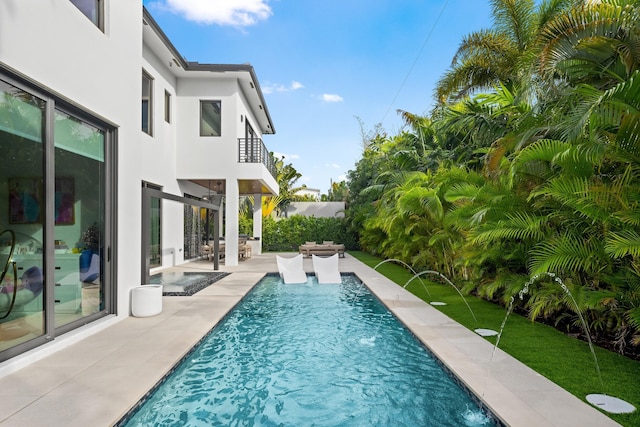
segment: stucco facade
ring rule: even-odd
[[[0,111],[0,132],[5,132],[18,153],[24,136],[10,123],[3,124],[3,111],[19,111],[32,102],[31,94],[42,100],[43,128],[39,145],[30,140],[30,146],[43,149],[39,157],[29,163],[43,184],[42,212],[37,223],[29,224],[0,216],[0,231],[11,229],[41,242],[39,266],[44,273],[44,293],[40,294],[43,326],[33,339],[16,342],[13,347],[0,347],[0,359],[5,365],[20,355],[24,360],[29,350],[63,341],[67,332],[79,329],[91,334],[92,321],[114,321],[130,315],[130,290],[141,284],[143,248],[142,233],[142,188],[146,183],[171,195],[199,198],[218,194],[223,196],[226,222],[226,263],[237,264],[238,196],[249,194],[259,197],[278,193],[277,183],[269,169],[268,159],[250,157],[239,148],[241,143],[247,144],[247,131],[252,147],[263,147],[261,136],[276,133],[254,70],[249,64],[229,65],[187,63],[141,4],[133,1],[104,0],[101,5],[99,26],[89,19],[71,1],[3,0],[0,4],[0,82],[5,89]],[[72,320],[62,329],[45,313],[56,309],[51,296],[54,292],[53,267],[60,257],[59,241],[69,242],[68,256],[73,258],[72,245],[86,233],[87,225],[82,222],[89,205],[90,195],[100,206],[101,256],[101,303],[91,314]],[[56,140],[59,109],[95,127],[104,140],[104,150],[95,169],[102,182],[95,184],[100,191],[84,194],[83,177],[60,159],[70,155]],[[161,246],[158,252],[160,268],[185,262],[184,206],[179,203],[161,202]],[[75,181],[75,221],[64,224],[50,218],[58,209],[52,193],[57,190],[59,177],[65,174]],[[200,136],[201,105],[203,101],[220,101],[221,132],[220,136]],[[12,169],[11,160],[6,155],[0,168],[0,207],[6,203],[9,183],[17,177],[28,176]],[[151,80],[149,133],[141,130],[141,99],[144,106],[142,73]],[[261,215],[255,215],[254,236],[261,234]]]

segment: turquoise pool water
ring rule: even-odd
[[[306,285],[284,285],[278,276],[267,276],[202,342],[121,426],[296,426],[486,426],[495,425],[402,324],[353,276],[343,276],[343,285],[319,285],[311,275]]]

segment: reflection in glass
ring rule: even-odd
[[[0,352],[44,334],[44,289],[42,236],[43,226],[43,203],[42,190],[43,168],[43,127],[44,101],[4,81],[0,80],[0,164],[0,250],[1,270],[8,269],[0,281]]]
[[[71,0],[71,4],[72,3],[88,18],[97,26],[100,27],[100,10],[101,12],[100,3],[101,0]]]
[[[200,136],[221,136],[221,101],[200,101],[200,105],[201,109],[200,114]]]
[[[142,131],[152,136],[153,99],[153,80],[147,73],[143,72],[142,75],[142,99],[141,110],[142,116]]]
[[[103,271],[104,227],[105,210],[104,197],[104,132],[65,112],[56,109],[54,139],[56,172],[54,205],[55,233],[55,326],[61,326],[98,312],[103,308],[104,286],[102,275]]]
[[[161,201],[159,198],[153,197],[151,199],[151,213],[150,218],[151,222],[150,247],[150,267],[159,267],[162,263],[160,250],[161,246],[161,217],[162,219]]]

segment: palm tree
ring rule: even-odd
[[[295,193],[304,188],[303,186],[294,187],[295,183],[299,180],[302,175],[294,168],[292,164],[284,164],[284,157],[274,161],[277,174],[277,180],[279,187],[279,192],[278,196],[267,198],[263,201],[263,205],[272,206],[272,210],[274,210],[280,215],[284,214],[286,217],[286,210],[289,205],[295,198]]]
[[[637,0],[561,1],[493,0],[494,26],[464,38],[451,70],[444,76],[438,89],[441,100],[460,99],[457,104],[439,105],[429,119],[402,112],[408,127],[397,136],[383,136],[368,146],[350,182],[350,208],[359,211],[362,247],[383,256],[399,258],[415,266],[438,269],[461,281],[470,279],[466,288],[495,301],[507,301],[535,274],[552,272],[561,277],[574,295],[593,332],[620,350],[640,343],[640,173],[640,4]],[[523,304],[533,318],[541,316],[569,327],[577,318],[571,302],[557,285],[548,281],[532,291]]]
[[[542,47],[540,58],[540,70],[550,83],[567,82],[574,86],[581,83],[586,83],[601,89],[606,89],[628,78],[640,68],[640,41],[638,0],[604,0],[596,2],[588,2],[557,15],[541,32],[540,40]]]
[[[437,100],[443,103],[452,100],[459,100],[483,90],[490,90],[501,84],[511,89],[517,86],[522,88],[532,86],[528,83],[536,78],[533,72],[536,57],[538,36],[553,17],[577,2],[573,0],[544,0],[536,7],[535,0],[492,0],[493,27],[468,34],[464,37],[452,61],[451,67],[438,82],[435,92]]]

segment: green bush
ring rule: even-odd
[[[252,218],[248,218],[245,216],[241,215],[239,218],[239,234],[244,234],[250,236],[254,235],[253,234],[253,220]]]
[[[347,231],[347,223],[344,218],[324,218],[308,217],[297,215],[277,220],[269,217],[263,220],[263,251],[297,251],[299,246],[307,241],[314,241],[319,242],[331,240],[337,243],[343,243],[348,250],[357,249],[357,244],[353,234]]]

